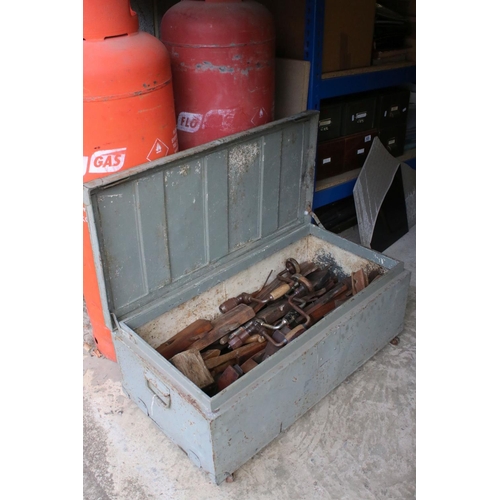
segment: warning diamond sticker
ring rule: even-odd
[[[156,139],[147,157],[148,162],[149,161],[153,161],[159,158],[166,156],[168,153],[169,149],[160,139]]]

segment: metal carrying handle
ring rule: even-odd
[[[153,393],[153,399],[151,405],[151,415],[154,411],[153,406],[157,400],[164,408],[170,408],[171,402],[170,392],[167,387],[161,387],[156,378],[151,374],[145,374],[146,385],[149,390]]]

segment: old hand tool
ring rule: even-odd
[[[168,359],[188,348],[193,343],[198,340],[207,332],[211,330],[213,326],[210,321],[203,319],[198,319],[176,334],[158,347],[156,349],[161,355]]]
[[[247,322],[255,316],[255,313],[253,309],[247,305],[243,304],[239,304],[239,305],[227,313],[221,315],[218,319],[213,322],[213,328],[190,346],[190,349],[194,349],[199,351],[205,348],[211,344],[217,341],[222,337],[236,329],[242,324]]]
[[[177,354],[170,360],[172,364],[196,385],[200,388],[203,388],[215,382],[200,354],[198,350],[188,350]]]
[[[292,294],[288,295],[288,302],[295,311],[305,318],[305,326],[309,327],[311,323],[311,319],[307,313],[298,305],[297,300],[304,296],[316,293],[324,287],[327,283],[331,283],[331,277],[330,268],[319,270],[314,272],[307,278],[294,275],[297,282]]]
[[[262,360],[266,359],[273,354],[283,347],[306,331],[306,327],[303,325],[299,325],[292,329],[287,326],[282,327],[281,329],[274,332],[272,337],[275,343],[268,343],[264,351],[263,355]]]
[[[218,379],[217,384],[218,391],[221,391],[237,380],[244,373],[239,365],[229,365],[224,371]]]
[[[310,319],[309,327],[311,326],[321,319],[336,307],[336,300],[344,293],[348,290],[348,286],[342,282],[336,285],[331,290],[320,297],[304,309],[304,311]],[[297,322],[301,324],[302,318],[298,318]]]
[[[287,314],[292,308],[288,303],[288,301],[284,299],[270,305],[258,313],[255,319],[245,324],[232,333],[229,337],[228,341],[230,349],[236,349],[245,343],[249,337],[256,334],[266,336],[267,333],[262,324],[273,324]]]
[[[252,356],[261,351],[265,347],[265,343],[256,342],[251,344],[245,345],[239,348],[222,355],[206,360],[205,364],[209,370],[210,370],[226,362],[234,360],[240,360],[244,357],[247,358]]]
[[[263,287],[259,291],[252,294],[244,292],[236,297],[228,299],[219,306],[220,311],[224,313],[243,303],[248,305],[253,304],[256,313],[267,304],[285,295],[290,289],[286,284],[293,283],[290,277],[294,274],[300,274],[306,276],[318,268],[313,262],[305,262],[299,265],[295,259],[287,259],[285,266],[285,270],[278,273],[276,279],[268,285]]]
[[[301,275],[295,274],[290,277],[291,283],[286,285],[289,291],[293,291],[286,301],[279,304],[274,304],[274,308],[262,311],[251,321],[243,325],[237,330],[231,334],[228,343],[231,349],[239,348],[250,335],[257,334],[264,336],[269,342],[277,347],[281,347],[281,344],[277,343],[268,332],[277,330],[287,324],[287,320],[282,319],[279,324],[274,324],[292,309],[293,309],[306,318],[306,326],[308,326],[308,317],[300,307],[292,301],[301,296],[312,293],[320,289],[331,280],[331,274],[329,268],[312,272],[307,279]]]

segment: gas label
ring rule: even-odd
[[[167,145],[164,142],[157,138],[154,143],[146,158],[149,161],[153,161],[157,159],[162,157],[167,156],[169,149]]]
[[[177,127],[178,129],[186,132],[193,133],[197,132],[200,128],[201,124],[203,120],[203,115],[194,113],[182,112],[178,115]]]
[[[125,162],[126,152],[126,148],[120,148],[118,149],[97,151],[92,156],[90,160],[89,173],[110,173],[119,171],[123,166]]]

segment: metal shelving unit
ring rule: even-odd
[[[416,82],[416,65],[412,63],[398,63],[385,66],[374,66],[363,68],[323,74],[322,69],[324,20],[325,0],[306,0],[306,21],[304,41],[304,59],[309,61],[311,66],[309,83],[308,104],[308,109],[320,110],[320,101],[323,99],[399,85]],[[355,184],[358,172],[355,172],[329,179],[328,187],[317,189],[315,193],[313,209],[339,200],[351,195]],[[405,162],[415,168],[416,161],[414,156]]]

